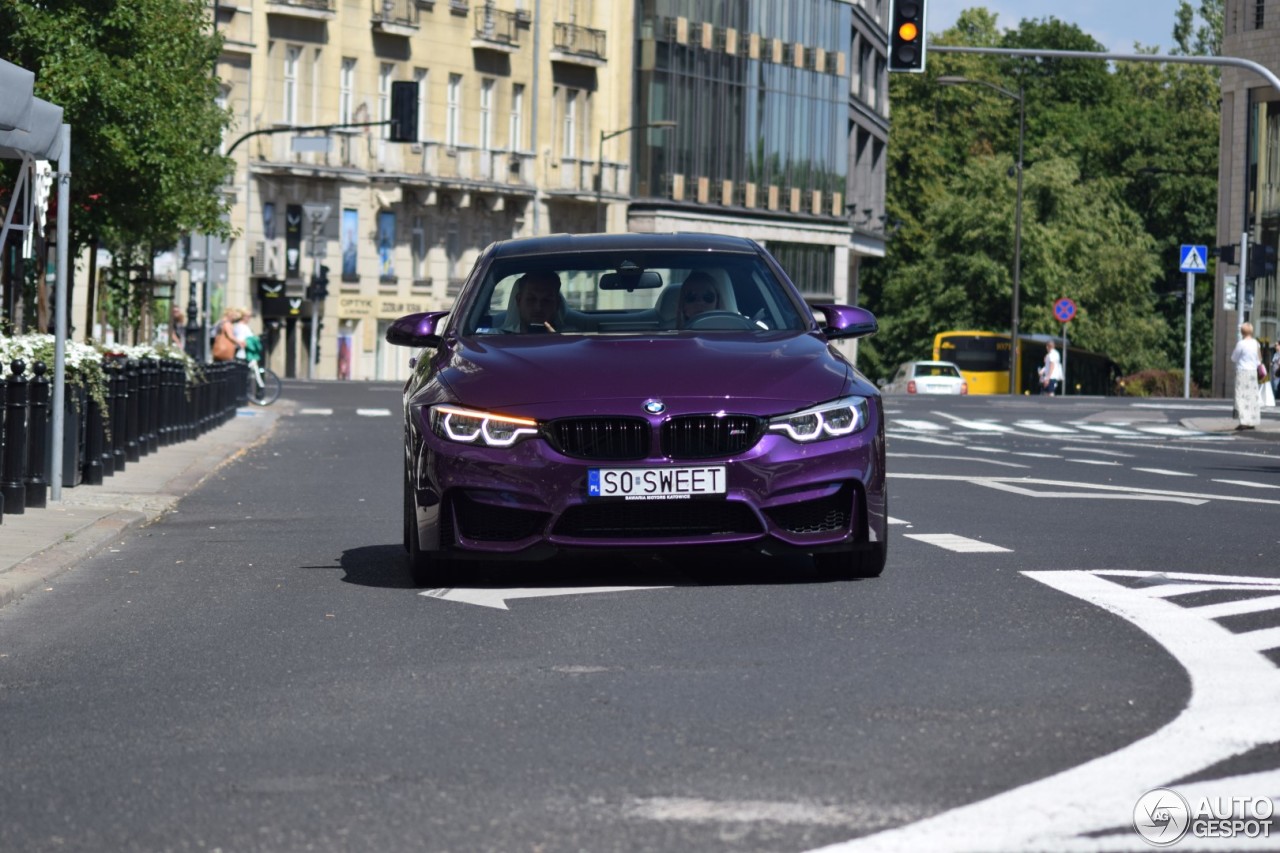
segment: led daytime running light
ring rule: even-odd
[[[445,405],[433,407],[432,415],[438,431],[450,440],[462,443],[475,443],[478,438],[487,446],[508,447],[525,437],[538,435],[538,421],[530,419],[497,415],[486,412]],[[479,421],[478,425],[464,421]]]
[[[839,437],[853,434],[866,426],[868,417],[866,399],[859,397],[850,397],[772,419],[768,430],[783,432],[792,440],[802,444],[824,438]]]

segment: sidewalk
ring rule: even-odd
[[[28,509],[22,514],[5,514],[0,521],[0,608],[104,547],[126,530],[153,522],[172,509],[179,500],[223,464],[267,437],[283,412],[272,408],[240,408],[236,418],[196,439],[163,447],[104,480],[103,486],[63,487],[59,503],[50,499],[46,508]]]
[[[1280,407],[1263,408],[1260,424],[1252,430],[1237,431],[1238,421],[1230,417],[1193,417],[1181,419],[1179,423],[1186,428],[1209,432],[1233,433],[1245,437],[1254,437],[1271,440],[1280,440]]]

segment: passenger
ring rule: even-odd
[[[705,272],[698,271],[690,274],[682,283],[680,295],[680,310],[677,316],[679,328],[684,328],[690,320],[703,313],[715,310],[722,310],[717,283],[711,275]]]
[[[560,294],[561,282],[557,274],[551,271],[536,271],[524,274],[514,285],[507,315],[502,326],[504,331],[526,333],[553,333],[563,330],[563,302]]]

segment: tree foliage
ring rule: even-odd
[[[0,56],[35,73],[37,96],[62,107],[72,133],[71,227],[74,244],[94,241],[117,248],[173,245],[182,233],[193,230],[225,234],[222,216],[228,203],[221,192],[232,166],[218,151],[230,115],[217,104],[218,81],[212,74],[220,43],[202,5],[183,0],[6,0],[0,3]]]
[[[933,52],[925,75],[891,74],[892,125],[889,146],[887,207],[890,221],[899,223],[882,262],[868,265],[862,301],[880,317],[882,333],[859,353],[870,376],[888,376],[898,362],[929,356],[933,334],[946,329],[1009,330],[1012,310],[1019,106],[1019,93],[1025,108],[1020,297],[1022,332],[1057,334],[1061,327],[1051,313],[1054,300],[1071,296],[1079,310],[1068,332],[1075,344],[1110,355],[1124,372],[1181,365],[1183,348],[1183,274],[1177,273],[1179,244],[1215,242],[1219,85],[1214,67],[1165,63],[1108,63],[1090,60],[1012,58]],[[946,32],[930,36],[934,44],[1103,51],[1107,50],[1073,24],[1056,19],[1024,20],[1014,29],[1000,30],[995,13],[971,7]],[[1178,53],[1215,53],[1221,37],[1222,0],[1204,0],[1196,11],[1184,0],[1171,26]],[[1199,341],[1210,341],[1212,300],[1200,295],[1194,329]],[[1206,385],[1212,356],[1207,342],[1192,367],[1198,381]],[[944,85],[943,76],[964,78],[977,84]]]

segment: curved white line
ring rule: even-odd
[[[1091,572],[1023,572],[1026,576],[1115,613],[1139,627],[1164,647],[1186,669],[1191,681],[1191,699],[1177,718],[1154,733],[1115,752],[1041,780],[910,825],[822,848],[825,853],[861,853],[915,850],[997,853],[1005,851],[1139,851],[1152,849],[1130,828],[1134,806],[1142,794],[1260,745],[1280,740],[1280,670],[1267,658],[1248,647],[1247,634],[1235,634],[1189,608],[1110,582]],[[1218,849],[1239,849],[1245,840],[1237,837]],[[1177,849],[1204,849],[1187,837]],[[1108,830],[1122,830],[1117,834],[1087,837]],[[1236,795],[1265,792],[1229,791]]]

